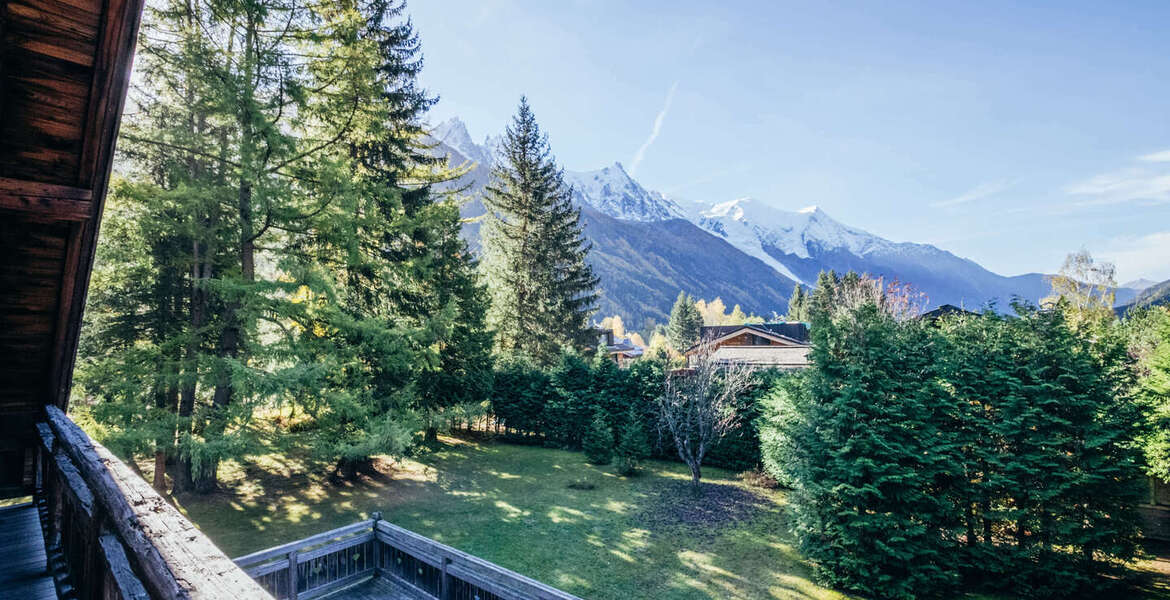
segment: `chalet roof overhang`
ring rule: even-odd
[[[119,123],[128,84],[144,0],[0,0],[0,355],[6,358],[0,378],[0,486],[12,485],[13,462],[29,447],[35,434],[33,424],[46,405],[67,406],[81,320]]]
[[[808,344],[795,339],[747,324],[715,338],[707,340],[703,340],[693,345],[684,352],[684,356],[690,356],[695,354],[702,348],[708,346],[717,346],[746,332],[778,343],[783,345],[794,346],[808,346]]]

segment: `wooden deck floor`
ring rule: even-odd
[[[0,508],[0,600],[56,600],[56,593],[53,581],[46,569],[46,552],[37,510],[31,503],[15,506]]]
[[[432,598],[408,586],[398,583],[393,580],[380,577],[375,577],[366,581],[324,596],[328,600],[430,600]]]

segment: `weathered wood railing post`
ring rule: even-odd
[[[448,566],[451,562],[450,558],[444,555],[441,559],[440,570],[441,570],[440,589],[439,600],[450,600],[451,596],[453,592],[452,587],[448,573]]]
[[[298,550],[295,548],[286,555],[289,563],[288,570],[288,582],[289,587],[288,596],[289,600],[297,600],[298,596]]]
[[[277,590],[286,571],[295,579],[292,565],[303,555],[307,570],[316,565],[322,570],[318,576],[306,577],[305,588],[280,598],[295,598],[304,592],[304,598],[319,598],[350,585],[376,577],[385,578],[411,592],[410,597],[425,597],[434,600],[451,600],[455,598],[490,597],[505,600],[580,600],[580,598],[384,521],[380,513],[372,512],[370,519],[238,558],[234,562],[269,590]],[[375,559],[372,566],[366,561],[370,558]]]
[[[61,549],[70,584],[80,600],[103,598],[171,600],[223,600],[271,598],[264,590],[217,549],[202,533],[135,473],[99,443],[93,441],[56,406],[45,406],[45,421],[36,425],[42,439],[43,496],[47,505],[47,545]]]
[[[373,573],[375,578],[381,571],[381,543],[378,539],[378,523],[381,518],[381,511],[377,511],[370,512],[370,517],[373,521],[369,528],[374,532],[373,541]]]

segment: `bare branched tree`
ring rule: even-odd
[[[1116,300],[1116,292],[1115,267],[1112,263],[1096,261],[1087,250],[1082,250],[1068,254],[1058,274],[1049,277],[1053,294],[1041,301],[1042,306],[1055,307],[1061,301],[1065,302],[1070,321],[1075,329],[1090,323],[1108,321],[1114,318],[1113,307]]]
[[[674,440],[679,456],[691,470],[693,488],[696,494],[700,493],[701,464],[709,450],[740,425],[740,417],[736,409],[736,400],[752,386],[754,366],[748,364],[719,362],[713,357],[714,347],[705,343],[691,359],[689,368],[668,373],[662,396],[658,400],[661,427],[667,430]]]
[[[828,307],[838,314],[851,312],[861,306],[871,304],[876,306],[883,312],[900,321],[910,320],[917,317],[923,313],[928,300],[924,293],[916,290],[909,284],[903,283],[895,279],[887,283],[885,278],[851,272],[832,282],[833,288],[829,293],[831,300]]]

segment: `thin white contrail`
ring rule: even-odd
[[[635,154],[631,162],[630,169],[630,176],[634,176],[647,150],[658,137],[666,115],[670,108],[679,83],[675,81],[668,92],[663,107],[656,117],[652,129],[651,133]]]

